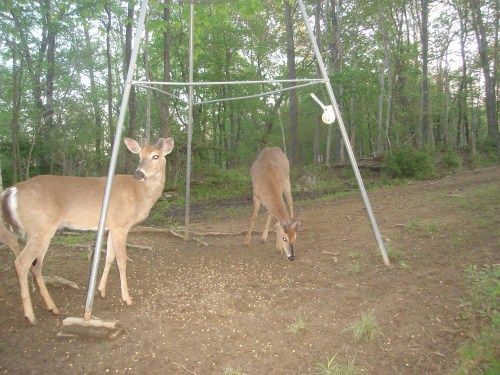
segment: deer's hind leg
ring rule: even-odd
[[[17,237],[7,230],[7,229],[4,225],[0,219],[0,242],[4,242],[11,250],[16,258],[19,254],[20,250],[19,243]]]
[[[37,321],[34,314],[28,284],[28,274],[30,270],[34,276],[40,290],[41,295],[47,305],[47,309],[57,315],[59,314],[59,310],[53,301],[46,287],[42,274],[43,259],[50,243],[52,236],[48,235],[29,237],[26,245],[14,262],[20,285],[21,292],[21,296],[25,317],[29,320],[31,324],[36,325]]]

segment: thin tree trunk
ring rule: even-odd
[[[102,168],[102,152],[101,150],[103,137],[102,118],[98,98],[98,94],[95,81],[94,64],[93,52],[87,23],[85,20],[82,22],[85,36],[87,53],[87,57],[89,73],[91,94],[91,99],[93,108],[95,125],[95,150],[97,157],[97,161],[96,165],[97,171],[97,175],[101,175],[103,171]]]
[[[322,161],[320,143],[321,139],[321,135],[322,125],[321,114],[316,117],[316,124],[313,143],[313,157],[314,163],[319,163]],[[320,51],[322,50],[321,43],[321,18],[322,4],[322,0],[316,0],[315,11],[315,26],[316,42],[318,47]],[[318,64],[317,69],[317,74],[319,78],[321,74]]]
[[[429,93],[428,70],[428,44],[429,40],[428,35],[428,0],[421,0],[421,22],[420,33],[422,48],[422,75],[421,120],[419,135],[419,141],[420,145],[430,145],[431,141],[431,133],[429,113]]]
[[[470,0],[473,27],[476,37],[481,65],[485,84],[484,83],[486,109],[488,128],[488,137],[497,143],[499,154],[500,156],[500,146],[498,136],[498,127],[496,105],[496,72],[491,73],[488,40],[486,34],[486,28],[483,21],[483,16],[481,10],[481,2],[477,0]],[[498,20],[498,13],[495,18]],[[497,9],[498,11],[498,5],[496,5]]]
[[[22,78],[22,65],[18,66],[18,47],[16,42],[9,41],[8,43],[11,48],[13,61],[12,65],[12,180],[12,184],[16,183],[20,180],[22,180],[22,167],[19,142],[19,119],[21,103],[21,98],[22,92],[21,88]]]
[[[111,44],[111,33],[112,21],[111,12],[109,4],[106,4],[104,8],[107,16],[107,20],[104,24],[106,31],[106,53],[107,75],[106,79],[107,95],[107,123],[109,134],[109,142],[111,148],[114,143],[114,136],[115,132],[113,122],[113,78],[112,67]],[[111,150],[108,152],[111,153]]]
[[[133,31],[134,8],[135,0],[129,0],[128,4],[128,8],[126,29],[125,52],[125,63],[124,80],[127,75],[128,68],[131,63]],[[132,85],[130,92],[128,105],[129,109],[129,121],[128,132],[127,134],[129,138],[136,139],[137,131],[136,125],[137,119],[137,110],[136,95],[134,86]],[[133,169],[132,153],[126,152],[125,167],[127,172],[131,172]]]
[[[166,24],[166,28],[163,34],[163,81],[168,82],[170,81],[171,72],[170,61],[171,36],[170,15],[171,0],[165,0],[163,14],[163,19]],[[161,135],[165,138],[169,136],[170,132],[170,119],[169,115],[170,111],[170,95],[163,95],[163,99],[160,111],[162,122],[162,128]],[[168,94],[170,91],[170,86],[166,85],[164,89]]]
[[[298,162],[298,111],[297,104],[298,106],[296,89],[289,90],[289,158],[291,166],[296,166]],[[284,0],[285,10],[286,29],[287,51],[287,75],[288,79],[292,80],[296,79],[295,48],[293,19],[292,8],[289,0]],[[294,87],[296,83],[290,83],[289,87]]]

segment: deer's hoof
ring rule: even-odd
[[[57,316],[60,315],[60,309],[56,307],[54,307],[48,310],[52,313],[52,314]]]

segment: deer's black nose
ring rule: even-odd
[[[290,255],[289,257],[288,255],[288,260],[291,261],[295,260],[294,259],[294,255]]]
[[[138,181],[142,181],[146,179],[146,176],[142,170],[138,169],[137,169],[134,174],[135,179],[140,180]]]

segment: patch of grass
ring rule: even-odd
[[[401,226],[411,234],[416,235],[422,234],[426,237],[430,237],[431,239],[434,235],[438,233],[439,229],[439,225],[437,222],[429,220],[430,221],[413,220]]]
[[[355,363],[355,358],[348,359],[345,363],[341,363],[336,359],[336,355],[335,355],[328,359],[327,359],[326,363],[317,363],[316,366],[317,370],[316,375],[356,375],[361,373],[361,369]]]
[[[290,332],[294,334],[296,334],[301,331],[306,330],[307,326],[307,322],[308,318],[307,313],[303,312],[304,311],[299,311],[295,317],[293,322],[289,325],[288,330]]]
[[[373,312],[367,312],[362,314],[358,320],[350,325],[346,330],[352,331],[353,337],[357,342],[362,341],[368,342],[379,335],[379,327],[374,316]]]
[[[363,265],[359,264],[352,264],[347,267],[347,273],[352,275],[354,274],[358,274],[362,272],[365,268]]]
[[[398,249],[396,249],[391,246],[386,244],[385,246],[387,255],[390,260],[394,260],[399,259],[402,257],[402,254],[400,250]],[[378,248],[377,251],[378,253]]]
[[[0,272],[1,272],[9,268],[11,266],[5,265],[7,264],[0,263]]]
[[[359,259],[363,256],[362,253],[361,253],[357,251],[353,251],[349,252],[348,256],[352,259],[354,260]]]
[[[411,265],[406,262],[407,261],[402,260],[399,262],[399,266],[402,270],[406,271],[410,271],[411,269]]]
[[[481,332],[473,340],[468,342],[461,348],[460,353],[462,360],[457,373],[461,375],[474,374],[484,374],[491,375],[500,373],[500,358],[498,355],[500,348],[500,264],[488,265],[482,267],[472,266],[465,270],[469,285],[467,294],[467,298],[463,303],[465,309],[463,317],[470,320],[474,327],[475,331]]]
[[[51,244],[64,245],[72,245],[88,243],[95,241],[97,232],[89,231],[87,232],[79,232],[75,234],[63,234],[54,236],[52,240]]]
[[[245,373],[239,368],[237,368],[235,369],[229,366],[226,366],[223,371],[223,375],[245,375]]]

